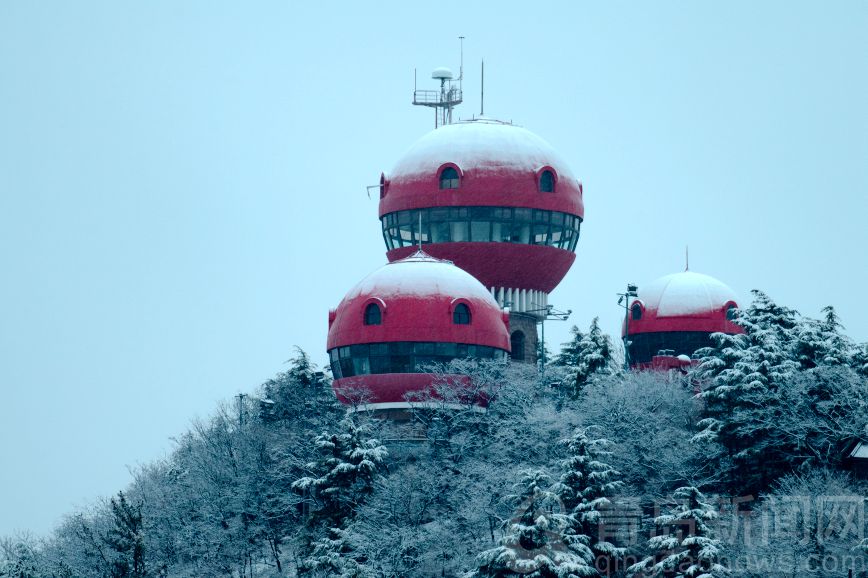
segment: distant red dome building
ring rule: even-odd
[[[368,410],[398,410],[411,407],[406,395],[429,390],[436,377],[424,370],[433,363],[449,361],[458,358],[483,359],[504,359],[509,355],[510,341],[508,317],[485,287],[469,274],[448,262],[417,252],[384,266],[368,276],[349,291],[336,309],[330,311],[327,347],[334,379],[333,386],[338,399],[345,404],[363,402]]]
[[[379,213],[389,261],[397,261],[413,253],[420,243],[434,257],[450,260],[482,282],[499,305],[511,307],[513,359],[536,361],[536,324],[548,305],[548,294],[559,284],[573,263],[584,214],[582,186],[566,164],[547,142],[525,129],[495,120],[480,119],[446,125],[423,136],[396,164],[390,173],[381,175]]]
[[[733,322],[734,313],[738,307],[735,294],[728,286],[713,277],[689,271],[665,276],[639,289],[638,297],[631,302],[626,329],[631,367],[640,369],[653,368],[666,369],[690,364],[689,357],[699,349],[713,345],[710,335],[716,332],[731,334],[743,333],[743,329]]]

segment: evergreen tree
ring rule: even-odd
[[[477,569],[468,574],[466,578],[579,578],[599,575],[593,565],[594,556],[588,545],[587,537],[566,534],[571,524],[569,516],[555,511],[559,505],[557,495],[550,490],[551,480],[543,471],[527,471],[518,485],[520,492],[513,498],[519,507],[518,515],[510,522],[506,533],[499,546],[481,553],[477,559]]]
[[[312,475],[303,477],[292,484],[292,488],[312,501],[315,508],[312,517],[314,521],[323,521],[328,528],[341,528],[354,513],[356,508],[372,493],[374,481],[383,467],[387,452],[377,439],[369,438],[370,430],[366,425],[358,425],[350,418],[346,418],[339,425],[340,431],[336,433],[323,433],[315,437],[314,444],[319,454],[319,459],[306,465]]]
[[[338,528],[331,528],[329,537],[323,538],[314,543],[312,555],[304,561],[305,570],[309,572],[314,576],[345,578],[374,578],[377,574],[351,556],[351,549],[348,544],[347,532]]]
[[[571,330],[572,338],[569,342],[563,344],[560,354],[554,359],[554,364],[570,368],[576,373],[573,386],[573,394],[578,395],[583,389],[589,380],[594,374],[610,372],[613,368],[612,351],[613,347],[610,338],[600,330],[598,318],[594,318],[587,333],[583,333],[574,325]]]
[[[705,417],[698,423],[702,430],[695,439],[720,443],[721,450],[710,455],[721,470],[729,470],[731,491],[752,491],[765,486],[768,479],[783,471],[788,458],[788,448],[771,445],[769,431],[774,425],[763,418],[775,412],[778,404],[778,391],[799,369],[799,363],[793,359],[797,320],[795,311],[778,305],[762,292],[753,291],[755,298],[751,306],[739,313],[735,322],[746,330],[744,335],[712,334],[715,346],[699,350],[696,355],[701,361],[692,376],[704,385],[700,396],[705,402]]]
[[[833,366],[850,364],[855,353],[853,343],[842,333],[843,327],[838,316],[833,307],[827,306],[822,311],[824,317],[820,320],[806,318],[800,321],[796,327],[794,354],[803,369],[811,369],[818,366]]]
[[[142,508],[141,504],[133,505],[128,502],[124,493],[119,491],[117,498],[112,498],[109,503],[112,525],[106,538],[107,543],[117,555],[113,563],[112,578],[141,577],[147,575],[144,558],[145,553],[144,542]]]
[[[672,513],[658,516],[654,521],[659,533],[648,541],[648,546],[653,551],[651,555],[628,569],[630,576],[672,578],[718,578],[728,575],[728,570],[719,563],[721,552],[721,541],[714,538],[708,523],[717,516],[712,505],[705,502],[705,496],[694,487],[681,487],[676,490],[673,496],[677,503]]]
[[[607,451],[610,441],[603,439],[589,439],[586,429],[579,427],[571,437],[559,442],[566,447],[568,455],[561,463],[564,471],[554,489],[570,517],[570,530],[572,534],[588,544],[596,557],[616,558],[623,555],[624,549],[616,547],[601,535],[602,514],[611,504],[609,497],[623,487],[623,482],[619,480],[620,473],[605,462],[611,457],[611,452]]]

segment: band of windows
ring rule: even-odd
[[[551,246],[574,251],[580,235],[581,218],[563,212],[537,210],[525,208],[477,207],[449,207],[399,211],[385,215],[381,218],[384,237],[388,250],[418,245],[421,219],[421,243],[469,242],[504,242]]]
[[[508,354],[505,350],[480,345],[436,342],[391,342],[354,345],[335,348],[328,352],[333,375],[335,379],[374,374],[405,373],[425,373],[428,367],[436,363],[447,363],[455,359],[464,359],[501,360],[506,358]]]
[[[639,363],[647,363],[663,350],[668,350],[667,353],[674,356],[681,355],[691,355],[699,349],[714,346],[708,332],[675,331],[673,332],[656,332],[633,334],[629,336],[629,342],[630,362],[634,364]]]

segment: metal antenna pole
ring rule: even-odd
[[[484,60],[483,58],[481,68],[481,100],[480,104],[481,108],[480,116],[484,116]]]
[[[420,253],[422,250],[422,213],[420,210],[419,215],[419,227],[418,232],[419,238],[418,236],[419,241],[418,244]]]
[[[243,426],[243,400],[245,396],[246,398],[246,394],[240,393],[235,396],[238,398],[239,402],[239,427]]]
[[[685,245],[685,271],[689,271],[689,245]]]

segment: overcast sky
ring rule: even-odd
[[[192,418],[209,416],[218,401],[249,391],[285,366],[297,344],[323,364],[328,312],[360,278],[386,262],[375,203],[365,193],[417,138],[433,128],[432,112],[410,106],[415,66],[424,88],[435,66],[459,67],[459,34],[465,41],[466,99],[457,116],[478,114],[479,61],[486,61],[485,114],[522,125],[552,143],[584,182],[586,217],[575,265],[549,301],[574,312],[571,322],[546,326],[550,344],[565,341],[572,321],[585,328],[595,315],[612,335],[620,330],[615,294],[629,281],[642,285],[683,268],[684,246],[690,244],[691,269],[722,279],[746,301],[753,287],[810,316],[834,304],[853,338],[868,341],[866,234],[868,175],[868,6],[867,2],[489,2],[344,2],[33,2],[10,0],[0,3],[0,453],[0,535],[20,529],[48,532],[66,513],[125,487],[129,468],[165,456]]]

